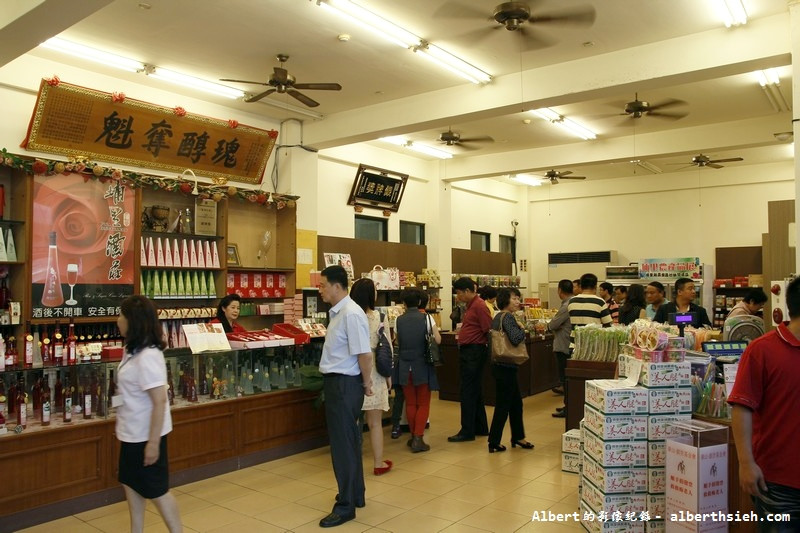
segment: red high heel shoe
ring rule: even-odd
[[[390,471],[393,465],[392,461],[388,460],[384,460],[384,462],[388,466],[384,467],[375,467],[373,471],[373,472],[375,476],[379,476],[384,474]]]

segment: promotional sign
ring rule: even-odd
[[[350,254],[340,253],[323,253],[325,267],[337,265],[342,266],[345,270],[347,272],[348,278],[351,282],[355,279],[354,274],[354,270]]]
[[[23,145],[28,149],[179,172],[191,168],[199,174],[213,178],[256,184],[260,182],[279,133],[243,125],[233,120],[220,120],[188,113],[182,107],[168,108],[132,99],[120,93],[106,93],[61,82],[55,79],[42,80],[27,139]]]
[[[118,315],[122,300],[133,294],[134,278],[134,252],[132,215],[134,210],[134,192],[119,181],[84,180],[84,175],[72,173],[46,177],[37,175],[34,179],[32,244],[32,305],[31,318],[97,317]]]
[[[680,278],[687,278],[695,280],[699,280],[702,276],[700,259],[696,257],[690,257],[686,258],[653,258],[640,260],[639,271],[639,279],[666,280],[674,280]]]

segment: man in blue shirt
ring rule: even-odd
[[[338,494],[332,512],[320,521],[320,527],[335,527],[355,518],[355,508],[365,506],[365,489],[361,456],[362,436],[358,421],[365,396],[372,396],[371,383],[372,356],[367,318],[363,310],[348,296],[348,278],[344,268],[338,265],[325,268],[321,273],[320,294],[323,301],[331,305],[328,326],[319,367],[323,377],[324,402],[333,468],[338,487]]]

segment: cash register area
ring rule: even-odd
[[[563,404],[563,398],[548,391],[524,399],[524,420],[527,438],[536,445],[534,451],[510,447],[510,428],[506,425],[503,442],[508,448],[507,452],[488,454],[486,437],[479,437],[474,442],[448,443],[446,437],[458,431],[460,414],[458,402],[432,399],[430,426],[425,438],[432,448],[429,452],[413,454],[406,445],[408,433],[395,440],[389,439],[389,427],[385,427],[385,458],[394,462],[394,469],[382,476],[372,476],[373,464],[368,432],[364,434],[363,458],[366,488],[366,508],[358,509],[356,519],[331,530],[338,533],[365,532],[425,533],[430,532],[562,532],[583,530],[578,522],[530,522],[533,512],[572,513],[578,511],[578,474],[561,472],[561,439],[565,420],[551,417],[553,410]],[[179,506],[185,532],[320,532],[318,521],[330,512],[337,490],[327,446],[189,484],[173,487]],[[129,516],[126,502],[116,503],[22,530],[26,532],[84,533],[129,531]],[[144,532],[159,533],[167,531],[155,507],[148,502]],[[487,416],[491,419],[493,408],[487,405]]]

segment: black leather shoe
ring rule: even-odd
[[[455,434],[457,435],[449,436],[447,441],[452,442],[457,442],[474,441],[476,437],[472,436],[471,437],[459,434]]]
[[[564,395],[565,393],[563,388],[559,387],[555,387],[551,389],[552,392],[557,395]]]
[[[475,436],[485,437],[483,436],[488,437],[489,435],[488,431],[486,432],[477,432],[476,431]]]
[[[554,413],[553,412],[551,416],[557,418],[564,418],[566,417],[566,413],[565,410],[561,410]]]
[[[567,408],[564,406],[560,406],[562,407],[557,407],[556,410],[560,412],[565,410]]]
[[[319,521],[319,526],[323,528],[335,527],[340,525],[355,518],[355,513],[348,515],[343,516],[333,512]]]

